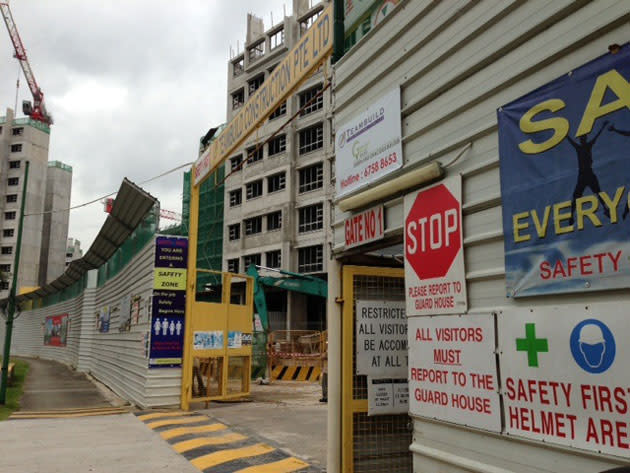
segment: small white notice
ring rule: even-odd
[[[408,383],[406,379],[375,379],[368,376],[368,416],[379,415],[408,413]]]
[[[377,378],[402,378],[407,376],[407,319],[405,313],[405,301],[365,300],[356,300],[356,321],[355,325],[356,339],[356,374],[371,376]]]

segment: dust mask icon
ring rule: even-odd
[[[592,368],[598,368],[602,365],[606,351],[606,342],[602,330],[598,325],[592,324],[587,324],[582,327],[580,331],[579,342],[579,349],[587,365]]]

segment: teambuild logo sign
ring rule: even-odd
[[[629,157],[630,139],[630,46],[626,45],[616,54],[607,54],[530,93],[498,110],[500,163],[507,295],[516,297],[534,295],[630,287],[630,220],[628,216],[630,173]]]
[[[601,303],[596,305],[568,304],[560,307],[524,308],[508,308],[498,315],[499,354],[505,425],[505,430],[508,434],[605,453],[629,457],[630,433],[628,427],[628,414],[630,407],[630,372],[626,366],[630,353],[625,338],[627,331],[627,309],[618,303]]]
[[[403,166],[401,134],[401,123],[400,90],[397,88],[370,105],[367,109],[339,127],[336,139],[336,193],[338,197],[345,195],[380,179],[384,176]]]

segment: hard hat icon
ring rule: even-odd
[[[591,345],[601,343],[605,343],[605,339],[603,333],[601,329],[598,325],[591,324],[587,324],[581,328],[580,333],[579,342],[589,344]]]

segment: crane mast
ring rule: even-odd
[[[49,125],[53,122],[52,118],[46,110],[44,103],[44,95],[41,89],[38,85],[28,60],[26,52],[13,17],[8,3],[0,2],[0,10],[9,33],[14,49],[14,56],[19,61],[33,97],[33,105],[31,109],[29,102],[23,103],[23,111],[33,119]]]

